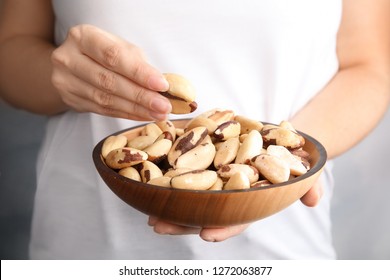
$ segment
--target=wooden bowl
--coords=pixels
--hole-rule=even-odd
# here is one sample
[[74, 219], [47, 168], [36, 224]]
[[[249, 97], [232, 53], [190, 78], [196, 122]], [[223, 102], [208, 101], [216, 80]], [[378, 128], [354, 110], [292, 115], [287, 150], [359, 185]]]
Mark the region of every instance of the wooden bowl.
[[[104, 138], [93, 149], [93, 160], [97, 170], [104, 181], [113, 192], [126, 203], [147, 215], [151, 215], [170, 222], [182, 225], [200, 227], [216, 227], [247, 223], [265, 218], [280, 211], [299, 199], [313, 186], [322, 171], [327, 159], [327, 155], [323, 146], [315, 139], [305, 134], [300, 132], [306, 141], [304, 148], [310, 155], [311, 169], [305, 174], [283, 183], [275, 184], [265, 187], [242, 190], [203, 191], [185, 190], [161, 187], [135, 181], [122, 176], [107, 166], [101, 155], [101, 150]], [[143, 126], [138, 126], [133, 128], [120, 131], [112, 135], [123, 134], [131, 138], [138, 134]], [[173, 121], [176, 127], [183, 127], [188, 120]]]

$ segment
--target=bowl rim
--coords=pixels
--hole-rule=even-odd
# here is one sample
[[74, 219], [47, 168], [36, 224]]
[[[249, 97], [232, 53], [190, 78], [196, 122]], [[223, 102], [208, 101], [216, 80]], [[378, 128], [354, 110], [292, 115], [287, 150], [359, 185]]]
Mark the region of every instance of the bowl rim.
[[[120, 176], [125, 183], [130, 185], [133, 184], [141, 185], [145, 187], [160, 190], [179, 192], [183, 192], [205, 194], [221, 194], [250, 192], [286, 186], [303, 180], [319, 172], [325, 165], [327, 161], [327, 153], [325, 147], [317, 140], [311, 136], [298, 130], [297, 132], [314, 144], [317, 148], [319, 155], [319, 159], [315, 165], [311, 167], [309, 171], [304, 174], [284, 182], [268, 185], [268, 186], [245, 189], [221, 190], [195, 190], [179, 189], [163, 187], [134, 180], [121, 175], [116, 171], [107, 166], [104, 162], [104, 160], [101, 155], [101, 150], [103, 143], [108, 137], [117, 135], [145, 126], [146, 123], [123, 129], [113, 133], [105, 137], [98, 142], [93, 149], [92, 154], [92, 158], [95, 165], [96, 169], [103, 168], [107, 170], [113, 177]], [[171, 119], [172, 122], [179, 121], [187, 121], [192, 118]], [[265, 122], [261, 121], [261, 123], [274, 125], [273, 123]]]

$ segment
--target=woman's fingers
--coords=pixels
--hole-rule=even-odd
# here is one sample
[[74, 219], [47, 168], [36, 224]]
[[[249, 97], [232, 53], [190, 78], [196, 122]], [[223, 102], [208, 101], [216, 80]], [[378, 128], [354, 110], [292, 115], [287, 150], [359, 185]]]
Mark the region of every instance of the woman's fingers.
[[166, 91], [169, 86], [167, 82], [159, 71], [154, 68], [147, 63], [141, 50], [137, 47], [109, 33], [90, 25], [83, 25], [74, 27], [70, 30], [69, 35], [77, 42], [82, 53], [88, 56], [100, 64], [109, 69], [126, 77], [140, 85], [146, 88], [157, 91]]
[[198, 234], [204, 240], [210, 242], [220, 242], [240, 234], [250, 225], [248, 224], [238, 225], [226, 227], [214, 228], [202, 228], [188, 227], [174, 224], [160, 220], [154, 217], [149, 217], [148, 225], [153, 227], [155, 232], [159, 234], [181, 235], [194, 234]]
[[201, 229], [200, 228], [190, 227], [183, 226], [174, 224], [160, 220], [154, 217], [149, 217], [149, 219], [148, 224], [153, 227], [155, 232], [159, 234], [179, 235], [198, 234], [200, 234], [199, 233]]
[[171, 111], [171, 102], [155, 91], [165, 91], [168, 85], [161, 73], [144, 61], [142, 52], [136, 47], [121, 39], [92, 26], [82, 24], [71, 29], [66, 41], [54, 51], [52, 57], [53, 67], [52, 82], [58, 90], [64, 102], [76, 110], [86, 112], [93, 112], [111, 117], [128, 118], [136, 120], [164, 120]]
[[61, 81], [53, 81], [57, 88], [62, 93], [63, 101], [70, 107], [79, 112], [94, 112], [103, 115], [112, 117], [123, 118], [142, 121], [164, 119], [167, 115], [151, 111], [141, 105], [128, 100], [106, 92], [94, 87], [82, 80], [68, 73], [61, 73]]
[[244, 224], [240, 225], [236, 225], [227, 227], [217, 228], [203, 228], [201, 232], [200, 233], [200, 237], [204, 240], [210, 242], [220, 242], [238, 235], [248, 228], [249, 224]]
[[323, 194], [323, 187], [321, 182], [319, 181], [321, 180], [317, 180], [317, 181], [301, 199], [301, 202], [307, 206], [309, 207], [313, 207], [317, 205], [319, 202]]
[[[89, 91], [77, 90], [80, 96], [91, 100], [97, 102], [98, 105], [106, 106], [113, 109], [120, 108], [113, 105], [121, 105], [120, 103], [112, 103], [113, 99], [127, 101], [122, 104], [122, 107], [126, 104], [127, 112], [131, 110], [133, 106], [139, 105], [150, 111], [161, 114], [167, 114], [170, 112], [171, 108], [170, 102], [163, 96], [155, 92], [140, 86], [132, 81], [110, 70], [105, 68], [81, 54], [73, 54], [74, 59], [65, 67], [58, 64], [59, 69], [62, 67], [62, 71], [53, 72], [53, 79], [69, 79], [70, 75], [66, 75], [67, 72], [90, 85]], [[128, 106], [130, 102], [135, 104], [132, 106]], [[133, 111], [134, 115], [139, 112]]]

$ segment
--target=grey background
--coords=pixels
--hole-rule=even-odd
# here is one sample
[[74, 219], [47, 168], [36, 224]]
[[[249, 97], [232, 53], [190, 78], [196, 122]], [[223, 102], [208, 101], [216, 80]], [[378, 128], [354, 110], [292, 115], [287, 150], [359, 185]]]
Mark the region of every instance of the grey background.
[[[345, 154], [335, 160], [335, 178], [336, 186], [332, 211], [334, 238], [334, 243], [340, 259], [390, 259], [390, 200], [390, 170], [389, 166], [390, 156], [390, 136], [387, 132], [390, 125], [390, 113], [388, 112], [384, 119], [369, 137]], [[0, 259], [27, 259], [30, 226], [35, 186], [35, 162], [39, 147], [44, 131], [45, 118], [14, 109], [0, 101]]]

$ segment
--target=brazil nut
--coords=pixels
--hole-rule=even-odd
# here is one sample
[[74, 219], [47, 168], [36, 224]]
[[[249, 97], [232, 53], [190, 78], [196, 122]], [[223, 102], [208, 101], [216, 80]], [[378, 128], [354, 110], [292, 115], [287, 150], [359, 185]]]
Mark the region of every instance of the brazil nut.
[[241, 126], [241, 134], [246, 134], [253, 130], [261, 131], [264, 125], [260, 122], [249, 118], [241, 115], [236, 115], [234, 119], [234, 120], [239, 122]]
[[147, 182], [149, 184], [158, 186], [168, 188], [172, 187], [171, 186], [171, 182], [170, 184], [171, 178], [171, 177], [162, 176], [160, 177], [156, 177], [152, 179]]
[[138, 171], [134, 167], [130, 166], [131, 167], [127, 167], [120, 170], [119, 171], [118, 173], [123, 176], [130, 179], [141, 182], [141, 177]]
[[185, 131], [187, 131], [199, 126], [206, 127], [209, 135], [213, 134], [215, 130], [216, 130], [218, 126], [216, 122], [211, 119], [205, 117], [199, 116], [194, 118], [188, 122], [185, 128]]
[[237, 137], [241, 134], [240, 133], [241, 127], [239, 122], [235, 121], [226, 121], [218, 126], [216, 130], [215, 130], [213, 134], [214, 138], [220, 141], [224, 141], [230, 138]]
[[142, 182], [146, 183], [147, 182], [155, 178], [162, 177], [163, 175], [162, 171], [160, 169], [157, 165], [150, 161], [145, 161], [141, 163], [137, 166], [138, 167]]
[[290, 174], [290, 169], [288, 165], [281, 159], [275, 156], [267, 154], [262, 154], [251, 159], [251, 163], [260, 173], [263, 176], [273, 184], [280, 183], [288, 181]]
[[106, 158], [109, 152], [110, 152], [113, 150], [120, 148], [125, 147], [127, 143], [127, 137], [123, 135], [118, 135], [116, 136], [111, 136], [107, 137], [103, 144], [101, 152], [103, 158]]
[[249, 189], [250, 187], [250, 181], [248, 177], [242, 172], [236, 172], [231, 176], [224, 186], [224, 190], [238, 190]]
[[108, 154], [105, 160], [106, 164], [110, 167], [114, 169], [120, 169], [138, 164], [146, 160], [147, 160], [148, 156], [147, 153], [143, 152], [143, 151], [132, 148], [125, 147], [123, 148], [119, 148], [112, 151]]
[[213, 163], [214, 163], [215, 168], [219, 169], [222, 166], [230, 163], [234, 161], [237, 155], [240, 146], [240, 142], [238, 137], [233, 137], [223, 142], [219, 142], [219, 146], [216, 152]]
[[196, 96], [195, 89], [189, 81], [183, 77], [179, 75], [171, 73], [163, 74], [169, 85], [169, 89], [165, 92], [159, 92], [169, 100], [172, 106], [172, 114], [187, 114], [192, 112], [197, 109], [197, 104], [195, 101]]
[[156, 123], [147, 123], [149, 124], [145, 125], [141, 131], [141, 135], [145, 135], [154, 137], [155, 139], [162, 134], [163, 131], [160, 128]]
[[172, 141], [168, 139], [163, 138], [158, 140], [143, 150], [145, 152], [148, 154], [148, 160], [154, 162], [154, 163], [158, 163], [167, 157], [168, 153], [170, 150], [172, 146]]
[[212, 163], [214, 159], [216, 151], [214, 146], [208, 134], [203, 141], [197, 146], [178, 157], [173, 166], [175, 168], [182, 168], [203, 169], [207, 169]]
[[150, 145], [155, 142], [156, 138], [155, 136], [141, 135], [129, 140], [128, 139], [127, 146], [128, 147], [134, 148], [139, 150], [143, 150]]
[[235, 163], [245, 164], [249, 163], [251, 159], [255, 156], [260, 154], [263, 146], [263, 140], [261, 135], [259, 131], [255, 130], [253, 130], [249, 132], [247, 136], [243, 141], [237, 153], [236, 160], [235, 158]]
[[171, 166], [175, 166], [175, 164], [178, 158], [183, 154], [187, 152], [195, 147], [203, 141], [204, 139], [208, 134], [207, 128], [203, 127], [197, 127], [195, 128], [190, 130], [186, 132], [176, 140], [173, 144], [171, 149], [168, 154], [168, 161]]
[[171, 186], [178, 189], [197, 190], [206, 190], [213, 186], [216, 181], [218, 177], [216, 172], [211, 170], [195, 170], [185, 173], [181, 174], [172, 178], [171, 181]]
[[254, 167], [250, 165], [244, 164], [237, 164], [233, 163], [231, 164], [223, 165], [219, 170], [218, 168], [217, 174], [223, 179], [227, 180], [231, 177], [236, 173], [240, 172], [246, 175], [251, 183], [258, 181], [259, 177], [259, 171]]
[[176, 128], [172, 121], [168, 120], [164, 120], [166, 121], [160, 121], [156, 122], [156, 124], [161, 130], [164, 134], [169, 133], [171, 136], [171, 140], [174, 141], [175, 141], [176, 137]]
[[301, 160], [300, 160], [295, 156], [286, 148], [282, 146], [270, 145], [267, 149], [267, 154], [276, 156], [286, 162], [290, 169], [290, 174], [293, 175], [297, 176], [305, 174], [307, 171], [306, 167], [303, 164]]
[[283, 146], [289, 149], [296, 149], [301, 148], [305, 144], [305, 140], [304, 139], [299, 133], [295, 132], [290, 129], [279, 127], [275, 128], [264, 130], [264, 128], [261, 132], [263, 138], [264, 144], [267, 148], [268, 145], [278, 145]]

